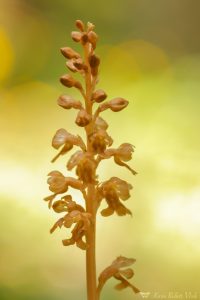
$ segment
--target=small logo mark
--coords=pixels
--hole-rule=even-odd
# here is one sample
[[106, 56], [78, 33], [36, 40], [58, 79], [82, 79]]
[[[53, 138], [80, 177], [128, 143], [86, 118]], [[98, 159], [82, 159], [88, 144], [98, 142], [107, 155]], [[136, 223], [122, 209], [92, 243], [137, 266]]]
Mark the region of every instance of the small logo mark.
[[140, 292], [140, 293], [142, 297], [143, 298], [147, 299], [149, 297], [150, 293], [151, 292]]

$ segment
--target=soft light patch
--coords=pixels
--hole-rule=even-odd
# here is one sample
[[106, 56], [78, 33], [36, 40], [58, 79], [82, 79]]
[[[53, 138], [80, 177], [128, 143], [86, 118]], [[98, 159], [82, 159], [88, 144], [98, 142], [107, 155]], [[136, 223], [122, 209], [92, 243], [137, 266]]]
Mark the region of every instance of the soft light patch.
[[157, 208], [156, 206], [155, 215], [156, 225], [162, 230], [176, 231], [176, 232], [188, 237], [195, 237], [200, 234], [200, 218], [199, 214], [200, 208], [200, 190], [198, 189], [189, 194], [176, 194], [166, 197], [159, 202]]

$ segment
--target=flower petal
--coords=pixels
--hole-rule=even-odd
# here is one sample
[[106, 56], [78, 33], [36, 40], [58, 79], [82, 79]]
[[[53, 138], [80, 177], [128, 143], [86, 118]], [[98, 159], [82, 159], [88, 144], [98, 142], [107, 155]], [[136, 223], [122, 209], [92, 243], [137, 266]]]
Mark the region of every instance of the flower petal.
[[139, 293], [139, 289], [138, 289], [126, 280], [126, 278], [130, 278], [133, 276], [133, 272], [131, 269], [121, 270], [121, 268], [127, 267], [131, 265], [135, 262], [135, 259], [130, 259], [122, 256], [118, 256], [116, 260], [114, 260], [110, 266], [103, 270], [103, 271], [98, 278], [99, 282], [97, 290], [98, 298], [100, 295], [101, 291], [107, 280], [113, 277], [121, 281], [122, 282], [115, 287], [119, 290], [123, 289], [127, 287], [131, 287], [135, 293]]
[[78, 163], [80, 161], [84, 154], [82, 151], [76, 151], [70, 158], [67, 164], [67, 168], [69, 171], [73, 169]]
[[65, 129], [61, 128], [62, 129], [57, 130], [55, 135], [54, 136], [52, 141], [52, 145], [55, 149], [59, 149], [60, 147], [61, 146], [66, 143], [67, 139], [68, 140], [70, 145], [71, 145], [70, 140], [72, 136], [72, 135], [68, 133]]

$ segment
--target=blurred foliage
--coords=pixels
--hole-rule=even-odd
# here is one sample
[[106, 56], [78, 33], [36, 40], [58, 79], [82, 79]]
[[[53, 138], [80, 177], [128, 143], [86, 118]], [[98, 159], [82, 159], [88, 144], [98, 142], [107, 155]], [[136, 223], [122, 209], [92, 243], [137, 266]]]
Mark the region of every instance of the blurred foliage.
[[[61, 232], [51, 236], [48, 232], [55, 219], [49, 212], [41, 199], [48, 194], [45, 176], [53, 168], [49, 161], [56, 154], [50, 146], [51, 138], [57, 129], [63, 127], [74, 133], [79, 132], [74, 124], [75, 113], [65, 111], [56, 106], [56, 98], [66, 90], [59, 84], [58, 78], [66, 72], [65, 63], [59, 52], [60, 47], [73, 44], [70, 38], [70, 31], [74, 29], [74, 20], [79, 18], [96, 23], [97, 32], [100, 36], [97, 52], [101, 58], [101, 68], [99, 88], [104, 88], [110, 97], [121, 96], [130, 100], [129, 108], [117, 114], [104, 113], [105, 119], [109, 120], [110, 128], [116, 146], [123, 142], [129, 142], [137, 146], [132, 164], [139, 174], [133, 179], [127, 171], [117, 167], [113, 168], [113, 163], [106, 161], [100, 169], [100, 179], [105, 180], [114, 174], [134, 184], [133, 196], [127, 206], [133, 210], [133, 218], [123, 218], [113, 217], [108, 219], [98, 216], [98, 232], [97, 243], [98, 273], [119, 254], [137, 258], [134, 282], [141, 290], [152, 292], [148, 299], [154, 299], [154, 292], [162, 293], [191, 291], [200, 293], [199, 286], [200, 221], [199, 216], [200, 201], [199, 176], [200, 143], [199, 139], [200, 55], [199, 29], [200, 25], [200, 2], [196, 0], [159, 1], [131, 0], [90, 1], [66, 0], [51, 1], [43, 0], [0, 0], [0, 125], [1, 131], [0, 166], [0, 254], [1, 273], [0, 278], [0, 300], [45, 299], [85, 299], [85, 278], [84, 253], [73, 247], [65, 248], [60, 244]], [[128, 290], [122, 294], [111, 289], [115, 282], [111, 281], [105, 289], [102, 299], [132, 299], [132, 293]], [[55, 167], [62, 171], [66, 158], [62, 157]], [[66, 92], [78, 98], [78, 94], [70, 90]]]

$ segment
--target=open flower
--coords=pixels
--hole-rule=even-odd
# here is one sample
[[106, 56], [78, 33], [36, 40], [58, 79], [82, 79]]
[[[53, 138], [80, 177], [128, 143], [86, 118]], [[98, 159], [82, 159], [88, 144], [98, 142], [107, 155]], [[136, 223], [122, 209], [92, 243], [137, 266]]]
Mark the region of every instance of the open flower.
[[86, 242], [82, 239], [84, 238], [89, 227], [91, 223], [91, 214], [85, 212], [85, 211], [82, 206], [78, 205], [75, 201], [73, 201], [71, 196], [69, 195], [63, 197], [62, 200], [56, 201], [53, 205], [53, 209], [57, 212], [62, 212], [67, 211], [68, 213], [63, 217], [58, 220], [53, 226], [50, 231], [52, 234], [59, 226], [60, 228], [63, 226], [66, 228], [70, 228], [74, 223], [75, 225], [71, 232], [72, 234], [71, 238], [66, 239], [62, 241], [64, 246], [67, 246], [75, 244], [80, 248], [84, 250], [88, 247], [87, 246]]
[[120, 145], [118, 149], [116, 149], [116, 151], [114, 155], [115, 156], [124, 161], [128, 161], [132, 159], [132, 152], [134, 152], [134, 150], [133, 145], [132, 145], [128, 143], [124, 143]]
[[68, 239], [66, 239], [62, 241], [64, 246], [67, 246], [75, 244], [81, 249], [84, 250], [86, 250], [88, 246], [86, 242], [82, 239], [84, 238], [89, 227], [91, 223], [91, 214], [87, 213], [81, 212], [75, 210], [71, 212], [64, 217], [64, 221], [63, 225], [68, 228], [72, 226], [73, 223], [77, 223], [76, 224], [71, 233], [72, 233], [72, 237]]
[[50, 176], [47, 181], [47, 182], [49, 185], [49, 190], [57, 194], [63, 193], [67, 191], [68, 189], [68, 184], [67, 184], [65, 176], [60, 172], [58, 171], [53, 171], [49, 173], [48, 176]]
[[109, 216], [113, 214], [115, 212], [120, 216], [126, 215], [127, 214], [131, 214], [131, 211], [124, 206], [119, 199], [123, 200], [127, 200], [130, 196], [129, 190], [132, 189], [132, 186], [125, 181], [120, 179], [117, 177], [113, 177], [107, 181], [103, 182], [98, 188], [98, 197], [100, 202], [104, 197], [108, 205], [109, 206], [101, 211], [102, 216]]
[[67, 168], [69, 171], [76, 167], [76, 173], [80, 180], [87, 184], [90, 183], [96, 183], [97, 181], [96, 182], [95, 170], [97, 166], [97, 164], [94, 158], [92, 158], [92, 155], [86, 152], [78, 151], [72, 155], [67, 164]]
[[96, 131], [89, 137], [92, 147], [92, 148], [95, 154], [100, 154], [105, 152], [107, 146], [111, 146], [113, 142], [112, 138], [108, 135], [106, 131], [102, 129], [100, 129]]
[[100, 293], [103, 287], [108, 280], [113, 277], [121, 282], [114, 287], [118, 290], [121, 290], [126, 288], [129, 287], [136, 293], [138, 293], [141, 291], [127, 280], [127, 279], [131, 279], [133, 277], [134, 273], [132, 269], [127, 267], [131, 266], [136, 260], [135, 259], [127, 258], [122, 256], [118, 256], [116, 260], [114, 260], [110, 266], [103, 270], [98, 278], [99, 282], [97, 290], [98, 295], [100, 295]]
[[65, 177], [61, 172], [57, 171], [53, 171], [48, 174], [49, 178], [48, 178], [47, 182], [49, 185], [49, 190], [53, 192], [55, 194], [60, 194], [65, 193], [68, 189], [69, 186], [73, 188], [81, 190], [83, 189], [83, 185], [80, 180], [76, 179], [72, 177]]
[[59, 149], [62, 145], [63, 147], [59, 153], [52, 159], [52, 163], [53, 162], [61, 155], [63, 155], [72, 149], [74, 145], [78, 146], [85, 151], [86, 147], [81, 137], [79, 136], [75, 136], [67, 132], [65, 129], [62, 128], [58, 130], [57, 131], [52, 140], [52, 145], [55, 149]]
[[134, 151], [134, 146], [128, 143], [122, 143], [117, 149], [111, 148], [108, 149], [99, 155], [98, 159], [99, 161], [102, 159], [107, 159], [113, 156], [114, 158], [115, 163], [121, 166], [123, 166], [130, 170], [134, 176], [135, 175], [138, 173], [123, 161], [128, 161], [132, 159], [132, 154]]
[[95, 154], [103, 154], [106, 149], [106, 147], [111, 146], [113, 142], [113, 140], [108, 134], [106, 131], [108, 127], [108, 125], [106, 121], [100, 117], [97, 117], [95, 120], [94, 125], [94, 129], [93, 133], [89, 135], [89, 139], [91, 143], [92, 149]]

